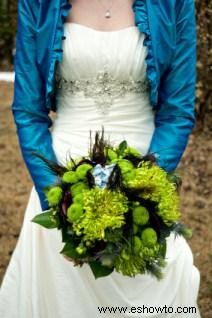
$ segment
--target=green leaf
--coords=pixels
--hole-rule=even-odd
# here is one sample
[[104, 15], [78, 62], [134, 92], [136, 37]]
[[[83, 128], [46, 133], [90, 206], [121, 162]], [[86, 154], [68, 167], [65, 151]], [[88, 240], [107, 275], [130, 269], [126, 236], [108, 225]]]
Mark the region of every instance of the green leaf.
[[111, 268], [101, 265], [101, 263], [97, 261], [92, 261], [90, 262], [89, 263], [90, 267], [94, 275], [94, 276], [96, 279], [102, 277], [107, 276], [112, 273], [114, 269], [112, 268]]
[[61, 226], [62, 240], [62, 242], [66, 243], [67, 242], [70, 240], [72, 234], [73, 235], [73, 233], [71, 233], [71, 232], [67, 227]]
[[119, 144], [118, 149], [119, 155], [122, 155], [127, 147], [127, 141], [125, 140], [123, 141]]
[[60, 253], [65, 255], [71, 258], [78, 259], [82, 257], [81, 255], [77, 253], [76, 248], [78, 245], [78, 244], [71, 242], [67, 242], [64, 246], [62, 250], [61, 252], [60, 250]]
[[58, 223], [52, 213], [53, 212], [46, 212], [39, 214], [34, 217], [31, 221], [40, 225], [48, 229], [57, 228]]

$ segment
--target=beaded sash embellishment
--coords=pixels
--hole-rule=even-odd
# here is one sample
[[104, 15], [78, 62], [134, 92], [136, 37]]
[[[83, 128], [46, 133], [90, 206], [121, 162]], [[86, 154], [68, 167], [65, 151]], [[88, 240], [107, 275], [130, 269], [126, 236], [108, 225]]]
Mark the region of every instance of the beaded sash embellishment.
[[108, 113], [110, 107], [113, 103], [114, 99], [120, 97], [124, 97], [126, 93], [131, 93], [129, 92], [138, 93], [143, 93], [147, 94], [149, 88], [148, 83], [146, 78], [143, 80], [139, 80], [135, 81], [131, 76], [128, 80], [119, 80], [114, 78], [106, 71], [99, 71], [96, 77], [91, 79], [82, 79], [78, 80], [68, 81], [63, 77], [61, 77], [57, 72], [55, 77], [56, 85], [56, 89], [62, 91], [67, 91], [72, 93], [83, 92], [85, 97], [90, 97], [94, 99], [96, 105], [100, 112], [104, 114]]

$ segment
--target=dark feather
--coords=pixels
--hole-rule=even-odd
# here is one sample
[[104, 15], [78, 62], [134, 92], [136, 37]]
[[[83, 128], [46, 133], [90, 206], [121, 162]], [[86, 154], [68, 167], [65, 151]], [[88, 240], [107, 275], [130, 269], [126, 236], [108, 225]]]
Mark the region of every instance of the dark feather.
[[42, 155], [38, 153], [33, 151], [32, 153], [31, 151], [31, 154], [37, 157], [43, 161], [50, 170], [52, 172], [56, 175], [59, 175], [60, 176], [64, 174], [67, 170], [66, 168], [53, 161], [46, 158]]
[[104, 139], [104, 129], [102, 126], [101, 136], [99, 132], [96, 132], [95, 135], [95, 140], [94, 144], [92, 144], [91, 131], [90, 134], [90, 156], [92, 161], [96, 163], [94, 164], [100, 164], [103, 166], [105, 165], [106, 161], [105, 147], [106, 149], [108, 144]]
[[108, 188], [111, 189], [117, 189], [122, 187], [122, 180], [121, 171], [118, 165], [115, 165], [112, 171], [108, 180]]

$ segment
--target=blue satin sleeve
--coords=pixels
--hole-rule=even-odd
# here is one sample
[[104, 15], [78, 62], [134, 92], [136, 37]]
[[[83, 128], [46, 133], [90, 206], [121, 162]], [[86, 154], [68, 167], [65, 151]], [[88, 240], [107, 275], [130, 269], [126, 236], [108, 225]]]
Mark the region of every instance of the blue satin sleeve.
[[149, 148], [149, 152], [155, 152], [158, 164], [167, 171], [171, 171], [175, 170], [182, 156], [188, 141], [189, 136], [195, 123], [196, 118], [195, 111], [195, 95], [196, 73], [196, 30], [195, 7], [194, 0], [180, 0], [176, 2], [176, 45], [173, 59], [168, 68], [161, 78], [159, 89], [159, 93], [158, 106], [155, 113], [155, 130]]
[[36, 64], [36, 46], [35, 41], [36, 13], [38, 9], [39, 1], [19, 0], [18, 11], [18, 20], [16, 38], [15, 69], [14, 98], [13, 96], [12, 109], [13, 115], [17, 129], [17, 133], [23, 157], [31, 176], [40, 199], [41, 206], [43, 210], [48, 208], [47, 202], [44, 195], [43, 188], [48, 185], [56, 181], [56, 176], [48, 170], [45, 164], [38, 158], [31, 154], [33, 150], [40, 153], [49, 159], [57, 161], [52, 146], [51, 134], [49, 130], [52, 124], [52, 122], [49, 116], [49, 111], [46, 107], [45, 102], [45, 83], [41, 76], [38, 68]]

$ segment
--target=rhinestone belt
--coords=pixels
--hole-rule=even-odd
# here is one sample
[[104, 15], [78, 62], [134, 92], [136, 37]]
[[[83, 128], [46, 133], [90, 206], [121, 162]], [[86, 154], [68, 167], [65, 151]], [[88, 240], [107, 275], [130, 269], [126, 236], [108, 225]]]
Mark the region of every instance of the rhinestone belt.
[[134, 93], [143, 93], [147, 94], [149, 86], [146, 78], [143, 80], [135, 80], [131, 77], [127, 80], [119, 80], [114, 78], [106, 71], [100, 71], [95, 78], [89, 79], [84, 79], [68, 81], [63, 77], [61, 77], [57, 72], [55, 77], [56, 83], [56, 89], [61, 91], [68, 91], [72, 93], [83, 92], [85, 97], [89, 97], [93, 98], [97, 107], [101, 113], [106, 114], [109, 110], [110, 106], [112, 105], [115, 98], [122, 97], [127, 93], [133, 92]]

